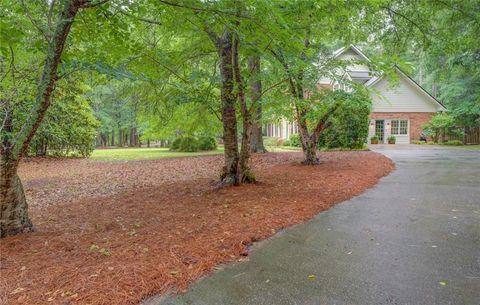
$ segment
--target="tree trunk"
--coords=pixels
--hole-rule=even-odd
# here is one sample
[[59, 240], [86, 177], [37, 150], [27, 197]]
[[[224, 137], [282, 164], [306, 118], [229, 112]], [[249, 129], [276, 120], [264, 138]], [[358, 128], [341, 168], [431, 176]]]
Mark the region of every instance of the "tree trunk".
[[0, 196], [0, 238], [17, 234], [18, 233], [31, 231], [33, 227], [28, 215], [28, 207], [25, 196], [23, 187], [20, 179], [17, 174], [17, 165], [2, 162], [0, 175], [0, 187], [1, 191]]
[[254, 153], [263, 153], [267, 152], [263, 142], [262, 123], [261, 125], [262, 113], [262, 106], [260, 102], [262, 93], [262, 86], [261, 81], [259, 77], [260, 71], [260, 59], [257, 55], [249, 59], [249, 69], [252, 75], [251, 85], [251, 97], [252, 107], [254, 110], [254, 114], [253, 119], [251, 125], [250, 151]]
[[111, 146], [114, 146], [115, 144], [115, 132], [116, 131], [112, 130], [111, 139]]
[[319, 160], [317, 156], [317, 143], [318, 139], [316, 139], [314, 135], [309, 135], [309, 134], [306, 122], [303, 121], [298, 123], [300, 138], [302, 144], [302, 148], [304, 155], [304, 159], [301, 164], [308, 165], [315, 165], [319, 164]]
[[308, 165], [318, 165], [319, 163], [319, 159], [317, 156], [317, 152], [316, 141], [312, 141], [310, 140], [302, 144], [304, 147], [303, 151], [304, 153], [304, 159], [301, 164]]
[[239, 157], [238, 153], [237, 126], [235, 103], [236, 99], [233, 91], [234, 83], [232, 56], [233, 54], [233, 35], [231, 30], [226, 28], [221, 38], [216, 34], [207, 30], [210, 37], [215, 44], [220, 60], [219, 64], [222, 81], [221, 92], [223, 129], [224, 151], [224, 165], [221, 176], [220, 186], [225, 186], [236, 185], [239, 183], [238, 174], [238, 165]]
[[54, 90], [55, 84], [58, 79], [58, 68], [65, 44], [76, 15], [81, 8], [88, 3], [84, 0], [65, 1], [62, 10], [60, 11], [53, 35], [48, 44], [44, 65], [41, 77], [38, 83], [38, 87], [33, 106], [31, 107], [30, 116], [25, 122], [17, 136], [16, 144], [13, 148], [12, 155], [19, 158], [25, 154], [50, 105], [51, 96]]
[[233, 54], [233, 65], [234, 77], [237, 87], [237, 95], [239, 100], [242, 117], [242, 133], [241, 148], [239, 160], [239, 174], [240, 183], [255, 183], [255, 178], [249, 164], [250, 154], [250, 141], [251, 123], [250, 112], [247, 105], [245, 94], [244, 85], [239, 62], [239, 39], [238, 35], [234, 35]]
[[123, 147], [123, 142], [124, 138], [123, 131], [122, 129], [119, 129], [119, 137], [117, 145], [119, 147]]
[[5, 114], [2, 137], [2, 142], [0, 146], [0, 234], [0, 238], [16, 234], [22, 232], [32, 230], [32, 224], [28, 216], [28, 208], [22, 184], [17, 174], [18, 160], [13, 153], [13, 145], [10, 136], [13, 131], [11, 112], [7, 106]]

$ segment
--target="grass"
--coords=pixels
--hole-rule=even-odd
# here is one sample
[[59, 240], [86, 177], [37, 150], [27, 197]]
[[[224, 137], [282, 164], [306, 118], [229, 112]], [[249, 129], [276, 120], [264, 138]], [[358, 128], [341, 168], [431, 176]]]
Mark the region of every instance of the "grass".
[[[121, 148], [95, 149], [90, 157], [91, 160], [100, 161], [120, 161], [143, 160], [150, 160], [166, 158], [183, 157], [187, 157], [209, 155], [222, 154], [224, 150], [223, 146], [219, 146], [217, 150], [196, 152], [179, 152], [171, 151], [167, 148]], [[302, 152], [302, 147], [283, 146], [265, 146], [269, 152]], [[346, 150], [346, 149], [323, 149], [320, 151], [329, 151]], [[357, 149], [360, 150], [369, 150], [367, 149]]]
[[116, 161], [139, 160], [149, 160], [165, 158], [181, 157], [185, 157], [220, 154], [223, 153], [223, 147], [220, 147], [216, 150], [211, 151], [191, 152], [177, 152], [171, 151], [167, 148], [123, 148], [101, 149], [95, 149], [90, 157], [90, 159], [98, 161]]
[[266, 145], [266, 148], [268, 152], [287, 152], [302, 151], [302, 149], [301, 147], [285, 146], [270, 146]]

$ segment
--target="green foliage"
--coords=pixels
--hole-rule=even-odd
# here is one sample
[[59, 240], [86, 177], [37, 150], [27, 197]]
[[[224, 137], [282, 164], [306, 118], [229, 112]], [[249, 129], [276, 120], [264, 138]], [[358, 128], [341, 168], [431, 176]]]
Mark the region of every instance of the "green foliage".
[[413, 144], [422, 145], [427, 143], [426, 141], [414, 140], [412, 140], [411, 143]]
[[198, 144], [199, 150], [206, 151], [212, 150], [216, 150], [217, 148], [217, 142], [215, 138], [210, 136], [200, 136], [198, 140]]
[[178, 151], [180, 147], [181, 137], [177, 137], [179, 138], [175, 138], [171, 143], [170, 146], [170, 150], [174, 151]]
[[284, 142], [285, 141], [281, 138], [277, 137], [263, 137], [263, 141], [265, 146], [270, 147], [275, 147], [282, 146]]
[[293, 134], [292, 136], [291, 134], [289, 141], [290, 139], [290, 146], [297, 147], [301, 147], [301, 142], [299, 134]]
[[186, 152], [206, 151], [217, 150], [217, 144], [215, 138], [210, 136], [202, 136], [198, 138], [191, 136], [183, 135], [173, 140], [169, 148], [173, 151]]
[[390, 135], [387, 139], [388, 143], [391, 144], [395, 144], [396, 142], [396, 137], [394, 135]]
[[78, 79], [71, 83], [60, 82], [53, 98], [52, 106], [48, 110], [43, 122], [30, 144], [28, 153], [32, 155], [45, 155], [49, 154], [57, 156], [77, 156], [88, 157], [92, 152], [95, 145], [96, 131], [100, 124], [93, 116], [91, 107], [88, 101], [82, 96], [88, 88], [80, 83], [77, 83]]
[[432, 137], [434, 142], [438, 142], [440, 137], [441, 133], [447, 133], [449, 129], [453, 127], [455, 123], [455, 118], [448, 113], [438, 113], [426, 124], [423, 127], [423, 133], [427, 136]]
[[463, 142], [458, 140], [450, 140], [446, 141], [440, 144], [444, 145], [459, 146], [463, 145]]
[[189, 136], [183, 136], [179, 138], [178, 144], [175, 145], [175, 146], [179, 145], [176, 151], [185, 152], [194, 152], [199, 150], [199, 142], [195, 137]]
[[341, 90], [337, 90], [327, 94], [324, 98], [334, 100], [341, 103], [340, 107], [332, 114], [328, 121], [330, 125], [321, 135], [318, 142], [318, 147], [333, 148], [341, 147], [346, 148], [362, 148], [367, 139], [368, 134], [369, 118], [371, 107], [371, 101], [367, 94], [359, 91], [348, 93]]

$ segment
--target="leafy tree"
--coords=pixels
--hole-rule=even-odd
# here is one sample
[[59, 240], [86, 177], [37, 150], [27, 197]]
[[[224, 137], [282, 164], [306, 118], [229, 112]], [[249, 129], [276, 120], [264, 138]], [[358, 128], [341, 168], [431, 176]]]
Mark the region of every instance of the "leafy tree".
[[46, 155], [49, 153], [62, 156], [69, 156], [70, 154], [79, 155], [85, 157], [90, 155], [94, 148], [97, 129], [101, 124], [94, 118], [90, 104], [88, 100], [84, 98], [84, 92], [90, 88], [71, 77], [67, 80], [63, 80], [59, 81], [56, 90], [52, 96], [52, 102], [46, 114], [42, 124], [37, 131], [29, 147], [29, 153], [35, 155]]
[[427, 136], [431, 136], [434, 142], [438, 142], [441, 135], [446, 135], [449, 129], [453, 127], [455, 123], [455, 120], [453, 116], [447, 113], [439, 113], [434, 116], [424, 127], [424, 132]]
[[[27, 207], [23, 188], [17, 173], [18, 164], [21, 157], [26, 153], [31, 142], [42, 122], [50, 105], [53, 92], [59, 77], [58, 70], [70, 31], [76, 16], [82, 9], [95, 6], [100, 3], [85, 0], [65, 0], [61, 6], [54, 1], [50, 2], [37, 2], [33, 8], [26, 6], [24, 2], [10, 1], [3, 3], [1, 14], [8, 18], [2, 18], [1, 33], [2, 48], [0, 50], [2, 58], [1, 66], [2, 78], [1, 99], [2, 115], [1, 119], [3, 123], [0, 134], [2, 141], [0, 149], [1, 156], [0, 167], [0, 183], [2, 191], [0, 197], [0, 237], [16, 234], [18, 232], [31, 230], [32, 224], [28, 216]], [[39, 67], [43, 61], [43, 67], [39, 76], [33, 74], [24, 81], [19, 76], [25, 72], [17, 72], [17, 65], [21, 65], [23, 71], [29, 70], [30, 60], [33, 60], [33, 65]], [[30, 17], [29, 9], [46, 12], [46, 23], [41, 24]], [[30, 111], [21, 112], [19, 105], [23, 98], [32, 100]], [[18, 94], [17, 82], [23, 82], [24, 93]], [[45, 17], [41, 13], [39, 17]]]
[[332, 115], [330, 119], [331, 124], [329, 128], [325, 129], [321, 135], [318, 142], [318, 147], [335, 148], [341, 147], [344, 148], [362, 148], [366, 142], [369, 130], [369, 116], [371, 109], [371, 101], [368, 92], [357, 91], [349, 93], [339, 89], [328, 94], [325, 98], [330, 99], [342, 99], [343, 101], [340, 106]]

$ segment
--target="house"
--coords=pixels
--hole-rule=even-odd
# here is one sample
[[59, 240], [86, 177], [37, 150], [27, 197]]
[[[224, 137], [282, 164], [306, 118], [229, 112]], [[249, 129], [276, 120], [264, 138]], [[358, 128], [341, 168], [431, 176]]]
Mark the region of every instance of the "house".
[[[334, 52], [333, 58], [355, 61], [359, 64], [351, 64], [342, 72], [344, 77], [348, 78], [349, 82], [354, 82], [362, 84], [370, 89], [373, 107], [370, 117], [369, 138], [377, 134], [380, 143], [386, 143], [389, 136], [394, 135], [398, 144], [407, 144], [414, 140], [419, 140], [422, 130], [422, 126], [428, 122], [435, 114], [446, 110], [444, 106], [397, 66], [394, 71], [398, 74], [398, 81], [393, 87], [386, 75], [374, 76], [365, 63], [370, 59], [356, 47], [352, 45]], [[283, 119], [279, 124], [265, 124], [265, 135], [279, 137], [287, 139], [298, 131], [296, 124], [292, 124]], [[329, 79], [320, 79], [318, 86], [323, 88], [329, 87], [335, 90], [344, 90], [349, 91], [348, 82], [333, 81]]]

